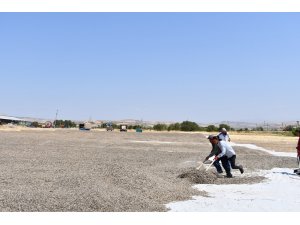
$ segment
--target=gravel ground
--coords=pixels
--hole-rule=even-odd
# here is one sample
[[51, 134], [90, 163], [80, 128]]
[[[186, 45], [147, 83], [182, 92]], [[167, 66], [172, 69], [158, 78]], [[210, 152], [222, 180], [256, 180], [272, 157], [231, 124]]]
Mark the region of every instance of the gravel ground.
[[[244, 164], [245, 174], [232, 179], [216, 178], [213, 172], [204, 175], [202, 171], [195, 171], [199, 161], [203, 160], [210, 150], [210, 146], [204, 135], [195, 133], [137, 133], [103, 132], [95, 131], [87, 132], [75, 130], [48, 130], [42, 131], [33, 129], [22, 131], [0, 131], [0, 211], [23, 211], [70, 212], [93, 211], [105, 212], [146, 211], [166, 211], [165, 204], [171, 202], [190, 199], [193, 195], [206, 195], [192, 188], [192, 183], [247, 183], [260, 182], [262, 177], [251, 177], [251, 172], [261, 169], [270, 169], [274, 167], [295, 167], [295, 159], [275, 157], [262, 152], [241, 148], [235, 148], [237, 155], [237, 163]], [[192, 180], [196, 176], [201, 178]]]

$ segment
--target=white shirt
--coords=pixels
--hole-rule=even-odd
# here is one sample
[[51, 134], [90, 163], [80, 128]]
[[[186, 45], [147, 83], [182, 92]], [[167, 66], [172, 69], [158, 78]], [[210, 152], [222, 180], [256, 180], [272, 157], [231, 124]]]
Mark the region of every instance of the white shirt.
[[232, 147], [225, 141], [219, 141], [218, 145], [221, 151], [221, 153], [216, 157], [220, 158], [224, 156], [224, 155], [228, 157], [229, 158], [230, 158], [234, 155], [236, 155], [236, 154]]
[[228, 132], [225, 136], [222, 132], [218, 134], [219, 141], [220, 140], [227, 141], [227, 143], [230, 139]]

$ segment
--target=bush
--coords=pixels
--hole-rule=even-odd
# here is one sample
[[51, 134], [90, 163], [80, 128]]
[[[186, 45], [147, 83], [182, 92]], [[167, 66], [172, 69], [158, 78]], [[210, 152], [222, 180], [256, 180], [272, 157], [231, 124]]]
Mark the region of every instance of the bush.
[[153, 129], [157, 131], [163, 131], [168, 129], [168, 126], [165, 124], [157, 124], [153, 126]]
[[292, 131], [291, 131], [294, 136], [298, 136], [299, 131], [300, 133], [300, 128], [293, 128]]
[[223, 128], [224, 128], [228, 131], [232, 130], [231, 129], [231, 127], [229, 125], [225, 124], [220, 124], [219, 127], [219, 131]]
[[180, 123], [176, 123], [174, 124], [170, 124], [168, 127], [168, 131], [174, 130], [178, 131], [181, 130], [181, 124]]
[[76, 123], [72, 122], [74, 121], [68, 120], [55, 120], [54, 123], [55, 127], [58, 128], [71, 128], [76, 127]]
[[197, 123], [189, 121], [186, 121], [182, 122], [180, 127], [182, 128], [179, 130], [184, 131], [199, 131], [200, 129], [199, 125]]
[[31, 123], [31, 127], [35, 127], [35, 128], [39, 127], [39, 123], [35, 121]]
[[292, 131], [293, 130], [293, 126], [291, 125], [289, 125], [285, 127], [284, 126], [283, 131]]
[[206, 129], [208, 132], [217, 131], [219, 130], [216, 126], [212, 125], [209, 125]]
[[259, 126], [261, 127], [257, 127], [253, 130], [260, 131], [264, 131], [263, 127]]

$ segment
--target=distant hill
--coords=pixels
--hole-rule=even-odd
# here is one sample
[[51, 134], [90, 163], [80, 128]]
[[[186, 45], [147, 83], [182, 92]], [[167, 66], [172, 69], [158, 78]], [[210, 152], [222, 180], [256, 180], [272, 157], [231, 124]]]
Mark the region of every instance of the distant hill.
[[[245, 128], [249, 128], [249, 129], [258, 127], [262, 127], [266, 130], [276, 129], [280, 129], [288, 125], [296, 126], [298, 122], [294, 121], [286, 121], [281, 123], [271, 122], [261, 122], [253, 123], [255, 122], [234, 121], [219, 121], [221, 122], [204, 123], [198, 122], [198, 125], [202, 127], [207, 127], [208, 125], [212, 125], [219, 126], [219, 124], [227, 124], [233, 128], [238, 129]], [[170, 124], [178, 122], [178, 121], [148, 121], [131, 119], [113, 120], [105, 120], [97, 119], [89, 122], [93, 122], [96, 124], [111, 122], [117, 124], [137, 125], [150, 126], [160, 123], [169, 125]], [[37, 118], [29, 117], [16, 117], [18, 118], [26, 121], [33, 122], [35, 121], [40, 123], [44, 123], [48, 121], [53, 121], [54, 119]], [[83, 120], [71, 120], [78, 124], [81, 123], [86, 122]], [[4, 114], [0, 114], [0, 115], [5, 116], [9, 116]], [[183, 122], [179, 121], [179, 123]], [[57, 118], [60, 119], [62, 118]]]

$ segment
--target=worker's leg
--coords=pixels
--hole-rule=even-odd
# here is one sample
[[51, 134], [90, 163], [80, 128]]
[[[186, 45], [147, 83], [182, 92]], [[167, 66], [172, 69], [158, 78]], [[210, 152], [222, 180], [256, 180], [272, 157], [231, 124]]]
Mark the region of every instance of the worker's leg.
[[222, 165], [226, 172], [227, 177], [230, 177], [228, 178], [232, 177], [230, 166], [228, 159], [226, 156], [221, 157], [220, 159], [222, 163]]
[[220, 159], [216, 160], [213, 164], [217, 170], [218, 173], [223, 173], [223, 172], [222, 168], [220, 164]]
[[241, 165], [237, 166], [235, 162], [236, 160], [236, 155], [233, 155], [232, 157], [228, 159], [232, 169], [239, 169], [241, 173], [244, 173], [243, 167]]

